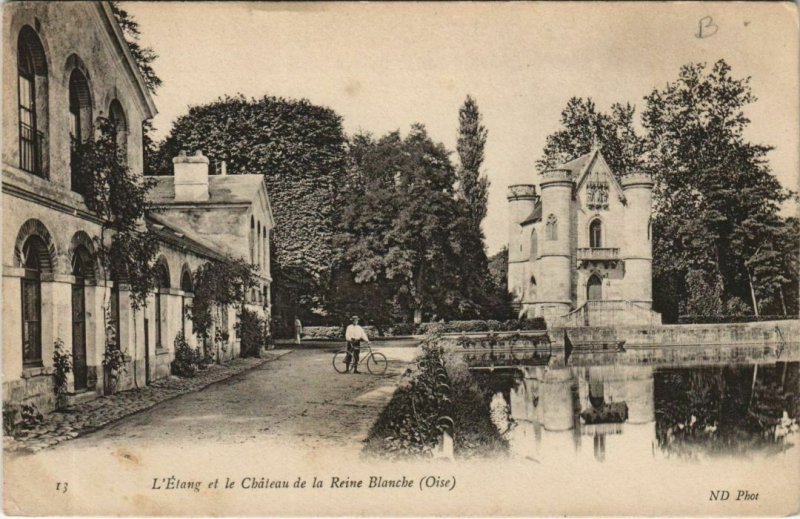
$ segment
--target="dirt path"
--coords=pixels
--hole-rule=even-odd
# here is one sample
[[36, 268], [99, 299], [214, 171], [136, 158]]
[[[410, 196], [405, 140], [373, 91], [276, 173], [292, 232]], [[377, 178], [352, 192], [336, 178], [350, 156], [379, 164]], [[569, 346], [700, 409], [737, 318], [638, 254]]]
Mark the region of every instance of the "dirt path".
[[392, 394], [398, 377], [417, 353], [415, 348], [380, 348], [390, 360], [386, 375], [379, 377], [366, 374], [338, 375], [331, 367], [331, 349], [297, 350], [275, 361], [202, 390], [164, 403], [150, 410], [124, 419], [92, 434], [67, 443], [57, 449], [93, 447], [142, 447], [154, 444], [186, 443], [211, 445], [271, 442], [282, 445], [290, 444], [302, 448], [333, 446], [349, 450], [358, 450], [370, 427]]

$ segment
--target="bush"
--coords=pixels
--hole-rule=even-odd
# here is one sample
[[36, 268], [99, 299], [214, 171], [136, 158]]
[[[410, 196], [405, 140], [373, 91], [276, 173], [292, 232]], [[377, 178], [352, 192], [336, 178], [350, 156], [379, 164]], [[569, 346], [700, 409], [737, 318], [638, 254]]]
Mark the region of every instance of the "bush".
[[54, 344], [53, 360], [54, 376], [54, 389], [56, 409], [61, 409], [66, 406], [67, 401], [68, 383], [68, 375], [72, 370], [72, 363], [71, 356], [67, 351], [63, 342], [59, 337]]
[[541, 330], [546, 329], [546, 324], [543, 318], [539, 318], [530, 319], [501, 321], [491, 320], [476, 320], [454, 321], [443, 323], [422, 323], [417, 326], [416, 332], [422, 335], [444, 333], [466, 333], [496, 331], [514, 331]]
[[182, 332], [179, 332], [174, 341], [175, 351], [175, 359], [172, 364], [171, 369], [173, 375], [185, 378], [190, 378], [194, 377], [203, 359], [201, 353], [197, 350], [191, 347], [187, 342]]
[[267, 347], [269, 339], [269, 332], [267, 320], [261, 318], [257, 313], [244, 309], [237, 324], [237, 332], [241, 340], [241, 357], [259, 357], [263, 348]]
[[392, 458], [428, 457], [433, 455], [442, 432], [440, 425], [445, 416], [451, 420], [455, 456], [460, 458], [484, 455], [506, 454], [508, 450], [508, 443], [501, 435], [492, 422], [489, 413], [489, 402], [493, 394], [480, 388], [463, 362], [453, 356], [444, 357], [441, 349], [435, 342], [427, 341], [423, 345], [423, 354], [416, 360], [416, 369], [408, 380], [399, 387], [373, 426], [366, 441], [365, 451], [371, 455]]

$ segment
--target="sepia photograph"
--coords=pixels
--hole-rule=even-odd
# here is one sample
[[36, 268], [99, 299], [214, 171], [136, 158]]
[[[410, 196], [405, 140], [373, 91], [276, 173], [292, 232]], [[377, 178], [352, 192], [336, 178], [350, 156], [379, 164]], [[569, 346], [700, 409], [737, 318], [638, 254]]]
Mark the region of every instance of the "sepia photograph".
[[517, 517], [569, 516], [783, 516], [800, 514], [800, 21], [795, 2], [257, 2], [19, 1], [2, 3], [2, 343], [3, 511], [7, 516]]

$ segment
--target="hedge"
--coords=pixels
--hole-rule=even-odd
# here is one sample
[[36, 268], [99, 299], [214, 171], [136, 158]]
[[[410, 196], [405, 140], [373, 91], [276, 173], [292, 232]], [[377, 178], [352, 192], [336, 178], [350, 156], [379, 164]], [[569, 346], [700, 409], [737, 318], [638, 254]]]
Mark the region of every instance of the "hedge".
[[678, 320], [678, 324], [714, 324], [737, 323], [783, 320], [798, 319], [798, 315], [762, 315], [758, 316], [752, 315], [681, 315]]
[[[547, 328], [543, 318], [530, 319], [501, 321], [491, 320], [469, 320], [444, 322], [422, 323], [418, 325], [411, 323], [401, 323], [385, 326], [362, 326], [369, 337], [421, 335], [426, 335], [442, 333], [463, 333], [497, 331], [512, 331], [543, 330]], [[305, 326], [303, 330], [303, 338], [307, 340], [342, 340], [344, 336], [344, 326]]]

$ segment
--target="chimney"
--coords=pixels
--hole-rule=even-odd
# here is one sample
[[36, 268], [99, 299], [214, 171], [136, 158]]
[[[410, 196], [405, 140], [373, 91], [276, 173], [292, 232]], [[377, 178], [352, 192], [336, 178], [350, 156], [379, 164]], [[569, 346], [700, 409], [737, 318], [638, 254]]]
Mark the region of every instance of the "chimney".
[[208, 169], [209, 161], [199, 149], [193, 155], [188, 156], [184, 150], [180, 150], [178, 157], [173, 158], [174, 171], [175, 197], [175, 201], [206, 201], [209, 199], [208, 181]]

